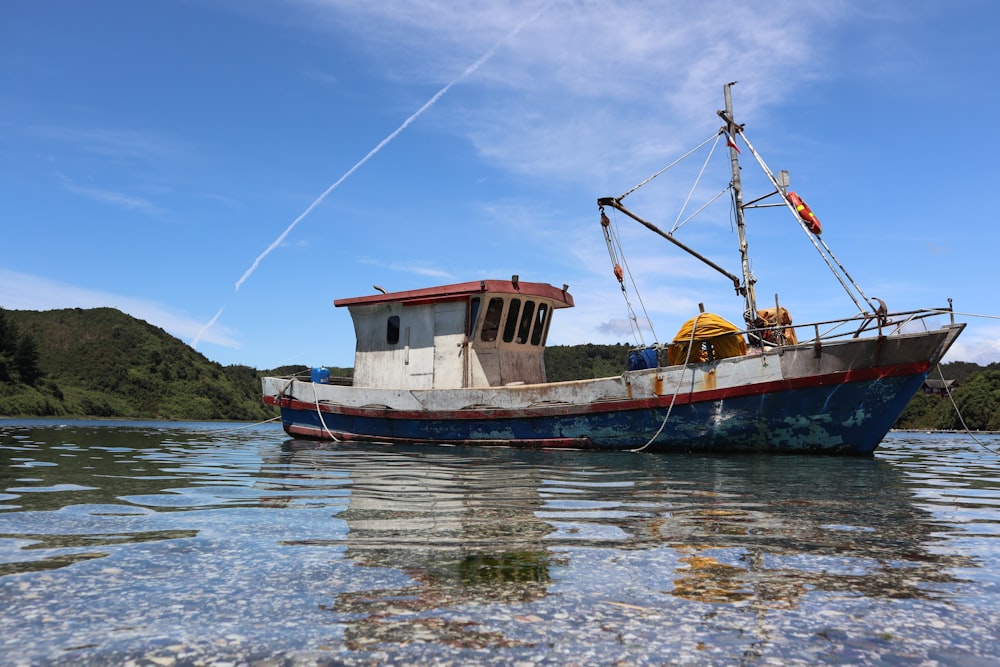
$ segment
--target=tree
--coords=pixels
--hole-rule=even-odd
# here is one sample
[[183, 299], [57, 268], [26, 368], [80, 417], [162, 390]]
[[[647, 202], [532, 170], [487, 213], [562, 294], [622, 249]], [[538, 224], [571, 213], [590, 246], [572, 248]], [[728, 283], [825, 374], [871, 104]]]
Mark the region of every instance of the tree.
[[7, 382], [13, 380], [12, 375], [14, 371], [12, 358], [16, 350], [16, 341], [17, 329], [16, 324], [8, 319], [4, 310], [0, 307], [0, 381]]
[[33, 337], [26, 334], [20, 337], [13, 358], [13, 365], [22, 383], [34, 386], [42, 376], [42, 372], [39, 365], [39, 357], [38, 348]]
[[919, 391], [910, 401], [895, 424], [895, 428], [914, 429], [937, 429], [938, 409], [942, 400]]
[[18, 330], [17, 325], [7, 317], [6, 311], [0, 307], [0, 356], [10, 357], [15, 353], [17, 344]]
[[[970, 430], [995, 430], [1000, 427], [1000, 370], [987, 370], [974, 376], [954, 394], [955, 403]], [[952, 410], [940, 420], [938, 428], [958, 430], [962, 428], [961, 421]]]

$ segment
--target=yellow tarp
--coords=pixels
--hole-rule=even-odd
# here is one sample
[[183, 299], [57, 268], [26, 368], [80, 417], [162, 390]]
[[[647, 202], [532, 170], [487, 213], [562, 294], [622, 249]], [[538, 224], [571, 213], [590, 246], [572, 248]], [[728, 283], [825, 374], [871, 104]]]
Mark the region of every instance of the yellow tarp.
[[711, 358], [718, 359], [746, 355], [747, 346], [737, 327], [720, 316], [710, 313], [703, 313], [685, 322], [674, 338], [673, 343], [668, 349], [668, 364], [673, 365], [706, 361], [710, 358], [707, 346], [711, 346], [712, 350]]

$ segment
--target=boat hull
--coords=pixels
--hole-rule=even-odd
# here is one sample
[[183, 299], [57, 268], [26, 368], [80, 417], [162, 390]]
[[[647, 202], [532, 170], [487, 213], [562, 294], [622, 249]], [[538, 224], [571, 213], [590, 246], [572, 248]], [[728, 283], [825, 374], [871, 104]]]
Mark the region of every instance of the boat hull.
[[448, 390], [392, 390], [318, 384], [279, 378], [264, 378], [264, 401], [280, 407], [285, 431], [292, 436], [331, 440], [418, 444], [489, 445], [695, 452], [751, 452], [871, 455], [963, 326], [955, 325], [932, 332], [846, 341], [821, 348], [803, 345], [708, 363], [631, 372], [620, 377], [522, 386]]

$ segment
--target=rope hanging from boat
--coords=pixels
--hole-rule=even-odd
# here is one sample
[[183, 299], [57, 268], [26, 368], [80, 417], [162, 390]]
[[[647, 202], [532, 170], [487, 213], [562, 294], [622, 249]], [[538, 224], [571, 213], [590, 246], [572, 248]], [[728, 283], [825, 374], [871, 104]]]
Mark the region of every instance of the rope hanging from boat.
[[[642, 333], [642, 328], [639, 324], [637, 315], [629, 299], [624, 279], [626, 269], [633, 285], [647, 324], [655, 342], [657, 341], [656, 333], [637, 288], [633, 277], [626, 262], [618, 258], [623, 255], [620, 242], [612, 227], [611, 221], [607, 216], [602, 205], [600, 209], [600, 220], [613, 268], [613, 272], [619, 283], [622, 294], [625, 301], [633, 337], [638, 345], [645, 346], [645, 342]], [[621, 268], [624, 262], [625, 269]]]
[[240, 426], [211, 430], [205, 432], [210, 435], [233, 432], [246, 429], [252, 428], [270, 423], [282, 419], [281, 415], [254, 423], [246, 424]]
[[[630, 325], [633, 331], [633, 336], [638, 344], [645, 346], [642, 330], [635, 311], [629, 299], [625, 282], [625, 272], [627, 271], [647, 324], [656, 343], [656, 333], [633, 277], [625, 261], [620, 241], [602, 205], [600, 211], [601, 223], [612, 264], [614, 274], [619, 283], [628, 312]], [[726, 188], [713, 197], [697, 211], [681, 222], [681, 218], [703, 175], [719, 141], [719, 134], [715, 133], [697, 146], [633, 187], [617, 198], [619, 202], [625, 198], [686, 159], [711, 142], [715, 142], [710, 150], [686, 199], [678, 214], [670, 234], [677, 230], [724, 193]]]
[[[313, 403], [316, 409], [317, 416], [319, 423], [323, 430], [333, 442], [340, 442], [338, 438], [329, 430], [323, 418], [316, 389], [315, 383], [310, 382], [313, 394]], [[292, 388], [293, 383], [298, 382], [303, 385], [305, 383], [297, 378], [297, 374], [286, 379], [285, 384], [277, 394], [277, 398], [287, 397], [294, 400], [295, 396], [287, 392]]]
[[330, 439], [335, 442], [339, 442], [339, 440], [329, 429], [326, 424], [321, 411], [320, 408], [318, 396], [316, 389], [316, 383], [309, 383], [312, 388], [316, 411], [319, 422], [323, 430]]
[[[603, 203], [600, 199], [601, 219], [615, 275], [620, 285], [629, 313], [630, 323], [640, 342], [642, 337], [635, 311], [629, 301], [624, 281], [627, 264], [621, 259], [623, 255], [621, 246], [604, 211], [604, 203], [623, 212], [733, 280], [737, 293], [745, 296], [747, 309], [744, 315], [749, 328], [757, 327], [757, 314], [753, 292], [755, 280], [742, 233], [742, 210], [776, 194], [795, 217], [796, 221], [851, 300], [855, 303], [860, 315], [882, 321], [887, 310], [881, 300], [869, 298], [849, 273], [820, 234], [822, 230], [816, 217], [796, 195], [780, 184], [744, 133], [742, 126], [733, 122], [725, 112], [718, 112], [728, 124], [704, 141], [616, 198], [605, 198]], [[683, 244], [672, 235], [679, 229], [728, 191], [733, 195], [733, 211], [737, 218], [743, 259], [743, 281]], [[714, 140], [714, 143], [706, 156], [670, 230], [666, 233], [619, 206], [622, 200], [690, 157]], [[682, 218], [696, 191], [722, 136], [731, 150], [734, 169], [738, 169], [735, 154], [741, 151], [736, 146], [736, 137], [740, 138], [776, 190], [745, 205], [738, 196], [738, 171], [734, 171], [734, 180], [686, 218]], [[642, 300], [630, 271], [629, 276], [641, 306]], [[652, 331], [652, 324], [643, 304], [643, 313]]]
[[1000, 450], [993, 449], [976, 437], [968, 426], [946, 381], [940, 364], [937, 364], [937, 370], [945, 392], [962, 426], [966, 433], [970, 438], [984, 449], [994, 454], [1000, 454]]
[[[660, 435], [668, 422], [677, 398], [683, 385], [684, 374], [693, 355], [689, 354], [684, 354], [684, 361], [675, 390], [668, 406], [667, 412], [658, 429], [648, 441], [640, 447], [629, 451], [634, 453], [638, 453], [647, 449]], [[698, 321], [704, 313], [699, 313], [693, 320], [691, 324], [691, 333], [687, 345], [688, 350], [692, 350], [695, 339]]]

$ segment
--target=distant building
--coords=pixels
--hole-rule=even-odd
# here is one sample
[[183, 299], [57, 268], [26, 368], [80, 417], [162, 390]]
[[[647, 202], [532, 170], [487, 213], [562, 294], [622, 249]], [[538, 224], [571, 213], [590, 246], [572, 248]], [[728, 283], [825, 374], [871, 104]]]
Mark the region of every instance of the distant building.
[[925, 394], [943, 397], [951, 393], [960, 386], [957, 380], [926, 379], [923, 384], [922, 389]]

